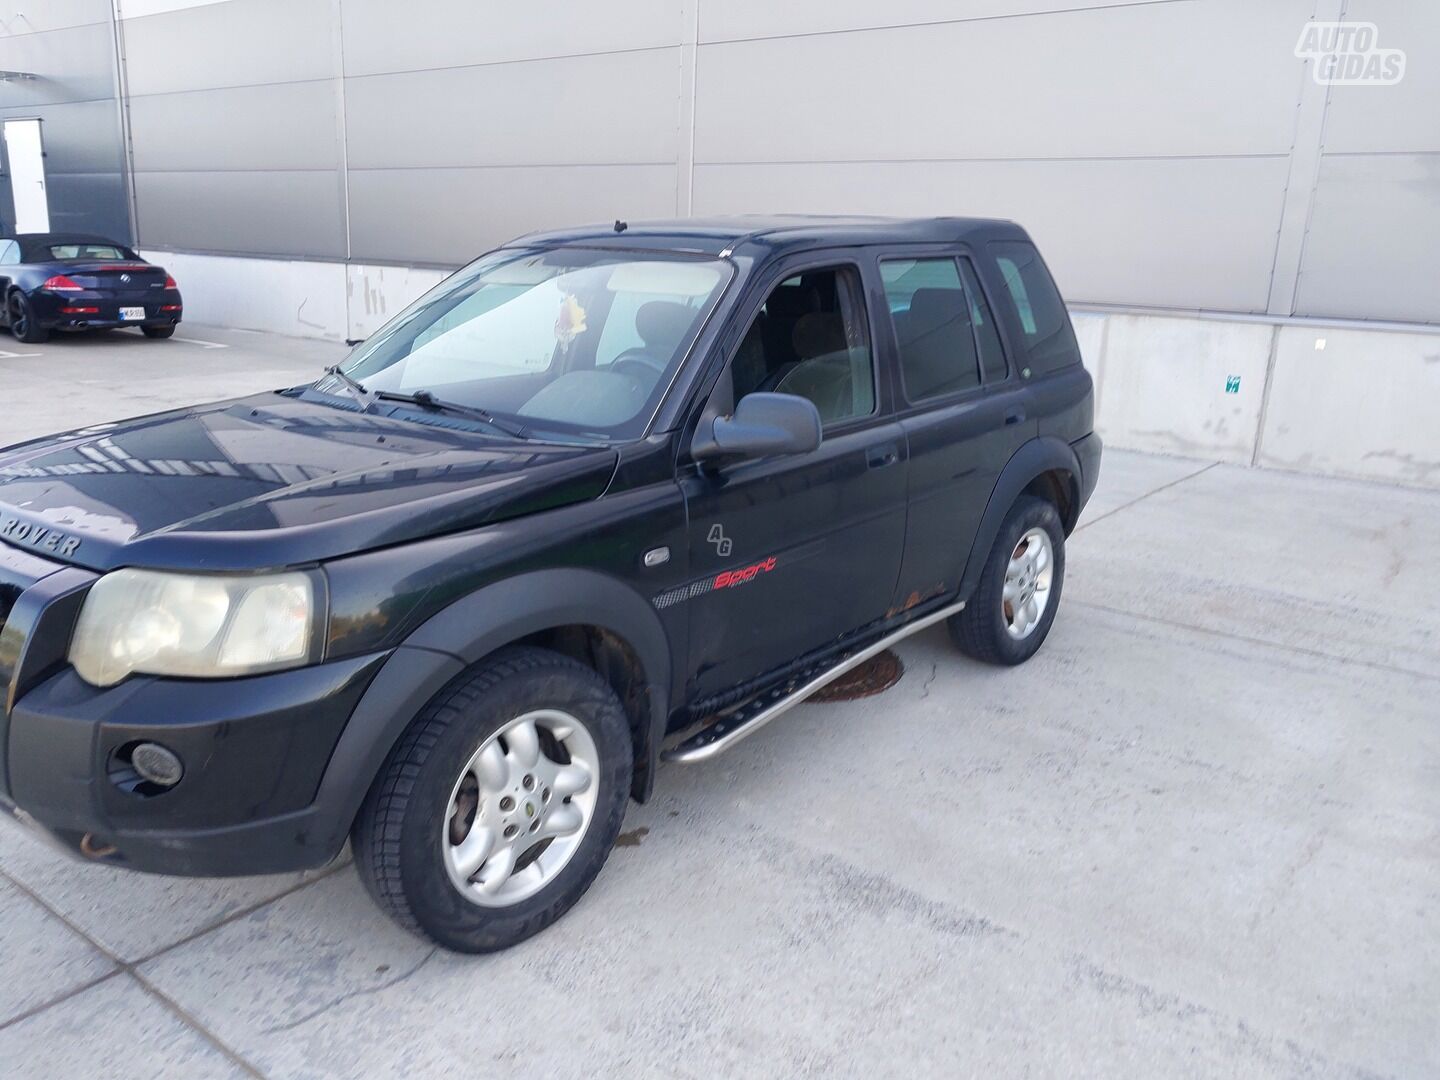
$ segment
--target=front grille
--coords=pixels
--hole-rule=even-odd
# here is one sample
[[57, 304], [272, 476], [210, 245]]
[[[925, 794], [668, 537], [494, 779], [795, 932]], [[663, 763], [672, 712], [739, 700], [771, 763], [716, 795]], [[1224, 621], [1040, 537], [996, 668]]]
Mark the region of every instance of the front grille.
[[24, 632], [18, 623], [12, 624], [15, 606], [24, 592], [43, 578], [62, 567], [5, 543], [0, 543], [0, 797], [8, 797], [9, 791], [6, 756], [9, 731], [8, 703], [12, 681], [15, 676], [23, 643]]
[[17, 585], [0, 582], [0, 796], [8, 796], [10, 791], [8, 775], [7, 749], [9, 729], [9, 714], [8, 703], [10, 682], [18, 662], [18, 634], [6, 632], [9, 616], [21, 592]]
[[12, 609], [20, 594], [18, 585], [0, 583], [0, 631], [2, 631]]

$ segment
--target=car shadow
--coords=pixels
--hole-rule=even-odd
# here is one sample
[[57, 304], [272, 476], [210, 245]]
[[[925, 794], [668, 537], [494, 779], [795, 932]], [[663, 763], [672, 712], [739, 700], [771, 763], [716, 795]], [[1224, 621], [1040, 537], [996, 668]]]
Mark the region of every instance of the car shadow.
[[[80, 331], [52, 332], [44, 345], [63, 344], [67, 347], [80, 347], [106, 345], [152, 344], [163, 344], [167, 339], [148, 339], [136, 328], [116, 328]], [[3, 333], [18, 346], [33, 347], [14, 339], [6, 327]]]

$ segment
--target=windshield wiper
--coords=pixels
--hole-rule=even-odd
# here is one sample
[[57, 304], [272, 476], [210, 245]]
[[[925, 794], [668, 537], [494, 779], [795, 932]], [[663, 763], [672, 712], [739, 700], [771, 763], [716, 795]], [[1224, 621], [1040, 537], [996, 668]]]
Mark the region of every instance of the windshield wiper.
[[331, 365], [324, 369], [325, 373], [335, 378], [353, 398], [361, 403], [363, 411], [367, 410], [373, 402], [373, 392], [369, 390], [361, 383], [342, 370], [339, 365]]
[[524, 427], [499, 419], [483, 409], [446, 401], [438, 398], [428, 390], [419, 390], [408, 394], [385, 391], [372, 392], [376, 399], [416, 405], [427, 410], [450, 413], [481, 421], [517, 439], [528, 440], [530, 435]]

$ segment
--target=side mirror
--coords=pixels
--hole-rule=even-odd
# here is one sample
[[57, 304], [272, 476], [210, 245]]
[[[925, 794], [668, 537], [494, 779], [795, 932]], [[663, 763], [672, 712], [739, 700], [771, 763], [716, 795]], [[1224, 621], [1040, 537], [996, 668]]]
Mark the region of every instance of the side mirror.
[[744, 396], [736, 406], [732, 417], [721, 416], [702, 423], [692, 446], [692, 454], [697, 461], [713, 461], [723, 458], [756, 458], [768, 456], [808, 453], [821, 445], [821, 420], [815, 405], [808, 399], [791, 394], [756, 392]]

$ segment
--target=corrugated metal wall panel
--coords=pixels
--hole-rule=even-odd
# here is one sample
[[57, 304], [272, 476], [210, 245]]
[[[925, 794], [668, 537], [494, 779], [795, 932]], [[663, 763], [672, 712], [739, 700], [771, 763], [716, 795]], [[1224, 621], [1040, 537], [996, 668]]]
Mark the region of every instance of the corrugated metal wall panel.
[[699, 50], [695, 150], [697, 162], [1190, 156], [1288, 153], [1294, 129], [1297, 74], [1290, 52], [1308, 6], [1287, 0], [1251, 10], [1242, 35], [1224, 14], [1237, 8], [1230, 3], [1114, 9], [701, 46]]
[[1296, 314], [1440, 323], [1440, 153], [1424, 154], [1328, 155], [1323, 159], [1299, 279]]
[[436, 262], [455, 266], [523, 232], [589, 221], [673, 215], [676, 177], [673, 165], [556, 166], [439, 169], [355, 170], [350, 177], [353, 257], [379, 262]]
[[[0, 85], [0, 119], [40, 118], [45, 157], [46, 184], [52, 228], [104, 233], [126, 240], [131, 238], [126, 196], [119, 107], [115, 97], [115, 53], [109, 0], [48, 0], [42, 3], [0, 5], [0, 69], [36, 75]], [[13, 225], [13, 201], [7, 160], [5, 173], [0, 173], [0, 231]]]
[[1070, 302], [1106, 302], [1120, 296], [1151, 305], [1256, 312], [1265, 308], [1276, 216], [1284, 191], [1286, 159], [1271, 158], [1105, 161], [806, 164], [802, 165], [701, 165], [696, 169], [695, 212], [730, 213], [782, 210], [976, 214], [1020, 220], [1037, 240]]
[[114, 98], [114, 52], [111, 25], [107, 22], [96, 22], [33, 33], [0, 36], [0, 69], [31, 74], [37, 78], [4, 83], [0, 91], [0, 104], [7, 111], [49, 104]]
[[124, 20], [129, 91], [132, 96], [221, 87], [323, 79], [334, 76], [334, 7], [330, 0], [234, 0]]
[[[203, 249], [335, 257], [348, 251], [342, 152], [349, 156], [349, 253], [373, 261], [457, 262], [513, 232], [587, 218], [672, 214], [689, 186], [690, 139], [694, 139], [693, 211], [847, 208], [916, 213], [994, 213], [1021, 218], [1043, 243], [1070, 297], [1092, 302], [1265, 311], [1278, 254], [1299, 278], [1297, 312], [1440, 322], [1440, 297], [1418, 283], [1435, 278], [1431, 243], [1440, 197], [1432, 155], [1440, 143], [1440, 7], [1387, 0], [1349, 0], [1347, 17], [1378, 22], [1382, 45], [1410, 50], [1409, 72], [1401, 86], [1332, 88], [1319, 170], [1288, 175], [1306, 69], [1291, 53], [1314, 1], [1068, 0], [895, 0], [881, 7], [861, 0], [705, 0], [699, 8], [693, 131], [689, 128], [684, 5], [662, 0], [613, 4], [550, 0], [501, 8], [459, 0], [232, 0], [126, 20], [141, 217], [147, 242]], [[1276, 248], [1288, 182], [1293, 222], [1310, 222], [1306, 240]], [[276, 202], [289, 184], [294, 208]]]
[[0, 38], [17, 36], [94, 23], [109, 24], [111, 17], [111, 0], [44, 0], [40, 3], [12, 0], [0, 4]]
[[430, 0], [398, 7], [392, 0], [344, 0], [343, 15], [345, 65], [347, 76], [475, 65], [673, 46], [681, 41], [680, 5], [673, 0], [627, 0], [623, 3], [596, 3], [585, 0], [533, 0], [520, 4], [477, 3], [473, 0]]
[[330, 82], [300, 82], [171, 93], [132, 98], [130, 114], [137, 172], [200, 170], [339, 170], [341, 164], [336, 94]]
[[679, 49], [675, 48], [631, 53], [605, 54], [354, 78], [345, 81], [349, 162], [353, 169], [585, 163], [674, 163], [678, 139], [675, 93], [679, 79]]
[[337, 258], [344, 255], [343, 197], [338, 174], [330, 171], [287, 172], [248, 170], [238, 171], [136, 172], [135, 178], [140, 234], [145, 245], [204, 251], [288, 255]]
[[700, 22], [701, 42], [813, 34], [959, 21], [975, 21], [1029, 15], [1047, 15], [1062, 11], [1135, 6], [1134, 0], [966, 0], [965, 4], [918, 0], [892, 0], [880, 5], [871, 0], [787, 0], [782, 4], [771, 0], [728, 0], [703, 5]]

